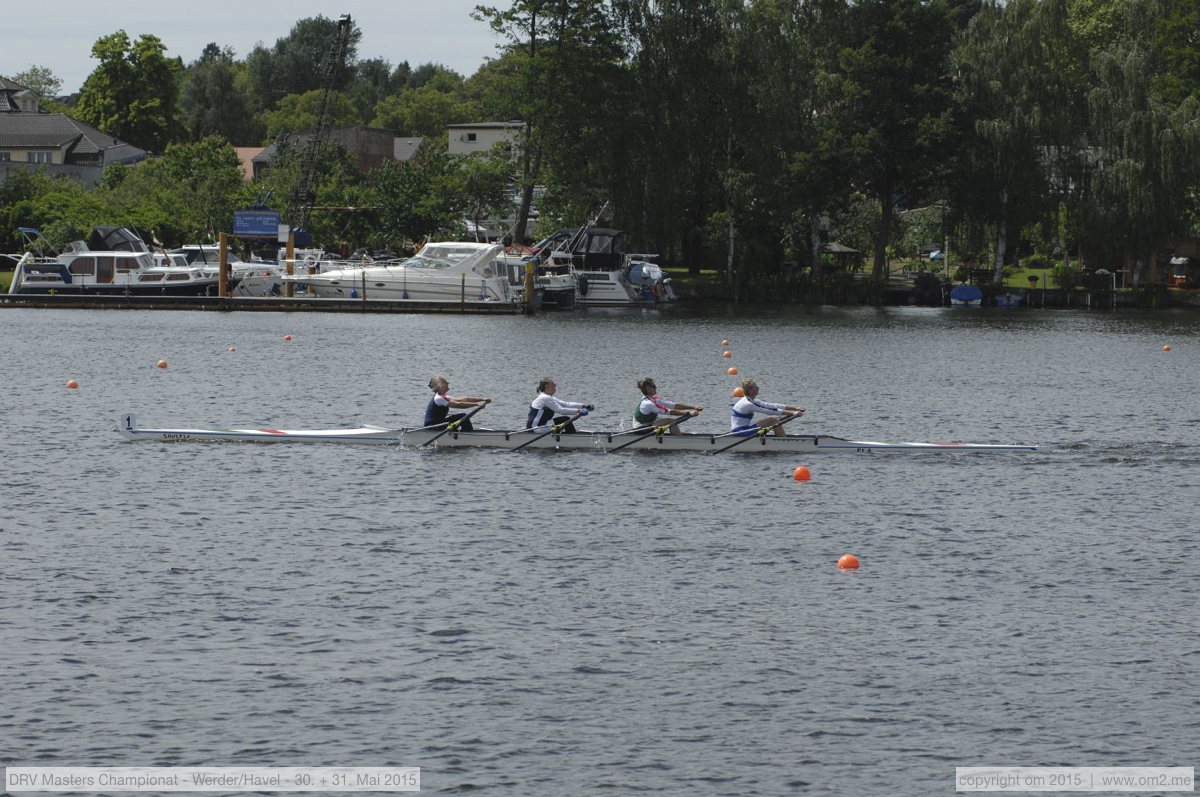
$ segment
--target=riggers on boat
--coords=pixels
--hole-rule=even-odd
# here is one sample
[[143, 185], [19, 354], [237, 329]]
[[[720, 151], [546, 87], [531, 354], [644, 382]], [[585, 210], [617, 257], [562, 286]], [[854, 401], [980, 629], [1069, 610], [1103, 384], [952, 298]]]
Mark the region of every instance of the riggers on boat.
[[132, 413], [121, 417], [118, 430], [126, 439], [172, 442], [240, 441], [268, 443], [318, 443], [387, 444], [416, 448], [432, 441], [437, 448], [480, 447], [514, 449], [550, 449], [606, 451], [620, 447], [622, 451], [690, 451], [716, 453], [726, 449], [732, 452], [787, 453], [828, 452], [868, 453], [894, 451], [915, 452], [982, 452], [1037, 451], [1037, 445], [912, 442], [886, 442], [850, 440], [828, 435], [718, 434], [685, 433], [667, 434], [648, 428], [622, 431], [584, 431], [574, 434], [555, 432], [536, 438], [543, 433], [528, 429], [502, 430], [446, 431], [444, 426], [406, 429], [375, 426], [314, 430], [230, 428], [139, 428]]

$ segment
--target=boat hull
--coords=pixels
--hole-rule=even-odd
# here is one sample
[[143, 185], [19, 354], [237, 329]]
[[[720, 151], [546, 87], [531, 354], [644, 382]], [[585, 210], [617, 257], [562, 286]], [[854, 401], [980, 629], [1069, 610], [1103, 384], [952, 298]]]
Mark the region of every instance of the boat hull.
[[959, 453], [972, 452], [1036, 451], [1037, 445], [857, 441], [823, 435], [755, 435], [750, 439], [724, 434], [631, 435], [627, 432], [586, 431], [575, 434], [550, 434], [543, 436], [529, 430], [485, 430], [446, 432], [440, 429], [393, 429], [372, 426], [329, 430], [231, 429], [179, 428], [168, 429], [138, 428], [132, 414], [121, 419], [118, 431], [127, 439], [172, 442], [344, 443], [422, 447], [431, 444], [439, 448], [483, 447], [487, 448], [607, 451], [619, 447], [624, 451], [686, 451], [716, 453], [743, 439], [729, 452], [756, 453], [806, 453], [810, 452], [865, 453], [894, 451]]

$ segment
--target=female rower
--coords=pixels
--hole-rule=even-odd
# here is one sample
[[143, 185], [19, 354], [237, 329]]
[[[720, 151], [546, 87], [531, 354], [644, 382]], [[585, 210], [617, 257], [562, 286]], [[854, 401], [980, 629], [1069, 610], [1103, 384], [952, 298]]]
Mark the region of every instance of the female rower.
[[[771, 403], [758, 399], [759, 388], [755, 380], [750, 378], [740, 381], [744, 395], [733, 405], [731, 415], [731, 431], [737, 433], [747, 433], [768, 426], [774, 426], [773, 432], [777, 435], [784, 434], [779, 421], [773, 421], [773, 417], [793, 417], [803, 414], [805, 410], [803, 407]], [[756, 423], [753, 419], [756, 414], [768, 416], [760, 418]]]
[[424, 422], [425, 427], [438, 426], [461, 420], [460, 429], [464, 431], [474, 431], [470, 420], [465, 413], [449, 414], [449, 409], [465, 409], [485, 406], [493, 400], [489, 397], [451, 397], [447, 395], [449, 385], [445, 375], [436, 375], [430, 378], [428, 386], [435, 392], [427, 407]]
[[657, 388], [653, 379], [648, 376], [637, 381], [637, 386], [644, 397], [633, 412], [634, 420], [638, 425], [652, 427], [658, 424], [659, 416], [677, 416], [676, 420], [670, 420], [667, 426], [667, 433], [677, 433], [677, 426], [682, 418], [695, 417], [704, 407], [670, 401], [657, 394]]
[[556, 384], [551, 377], [542, 377], [537, 386], [538, 395], [531, 403], [527, 418], [526, 428], [541, 432], [549, 431], [551, 425], [566, 424], [565, 432], [575, 434], [576, 430], [567, 413], [575, 414], [582, 410], [592, 411], [595, 407], [590, 404], [565, 401], [555, 398]]

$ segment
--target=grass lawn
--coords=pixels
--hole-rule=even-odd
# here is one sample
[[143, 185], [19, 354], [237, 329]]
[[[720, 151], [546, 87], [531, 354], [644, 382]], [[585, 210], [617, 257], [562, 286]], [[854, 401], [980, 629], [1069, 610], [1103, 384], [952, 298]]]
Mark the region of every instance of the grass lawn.
[[0, 293], [7, 293], [14, 273], [13, 271], [0, 271]]

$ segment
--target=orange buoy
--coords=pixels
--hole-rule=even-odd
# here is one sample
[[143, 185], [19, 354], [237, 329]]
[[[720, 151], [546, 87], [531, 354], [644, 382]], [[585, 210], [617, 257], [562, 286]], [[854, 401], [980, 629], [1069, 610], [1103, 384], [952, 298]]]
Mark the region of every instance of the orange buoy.
[[852, 554], [845, 554], [839, 558], [837, 565], [839, 569], [846, 570], [855, 570], [860, 567], [860, 563], [857, 557]]
[[284, 342], [285, 341], [291, 341], [293, 337], [289, 334], [288, 334], [283, 337]]
[[731, 342], [727, 339], [721, 341], [723, 346], [729, 346]]
[[166, 360], [160, 360], [156, 362], [156, 367], [161, 369], [165, 369], [169, 366]]
[[236, 347], [232, 346], [229, 346], [227, 350], [227, 351], [231, 352], [235, 352], [236, 351]]
[[1170, 352], [1173, 348], [1169, 345], [1164, 345], [1162, 350], [1165, 352]]
[[739, 386], [733, 389], [732, 394], [735, 397], [744, 397], [745, 394], [744, 389]]
[[723, 357], [727, 358], [731, 358], [732, 356], [731, 351], [727, 350], [723, 352]]
[[734, 367], [732, 367], [727, 370], [727, 374], [732, 375], [737, 375], [738, 373], [738, 369]]
[[806, 466], [799, 466], [794, 470], [793, 475], [794, 480], [799, 481], [809, 481], [811, 478], [811, 472]]
[[78, 382], [72, 378], [71, 380], [67, 381], [66, 386], [69, 389], [78, 389]]

